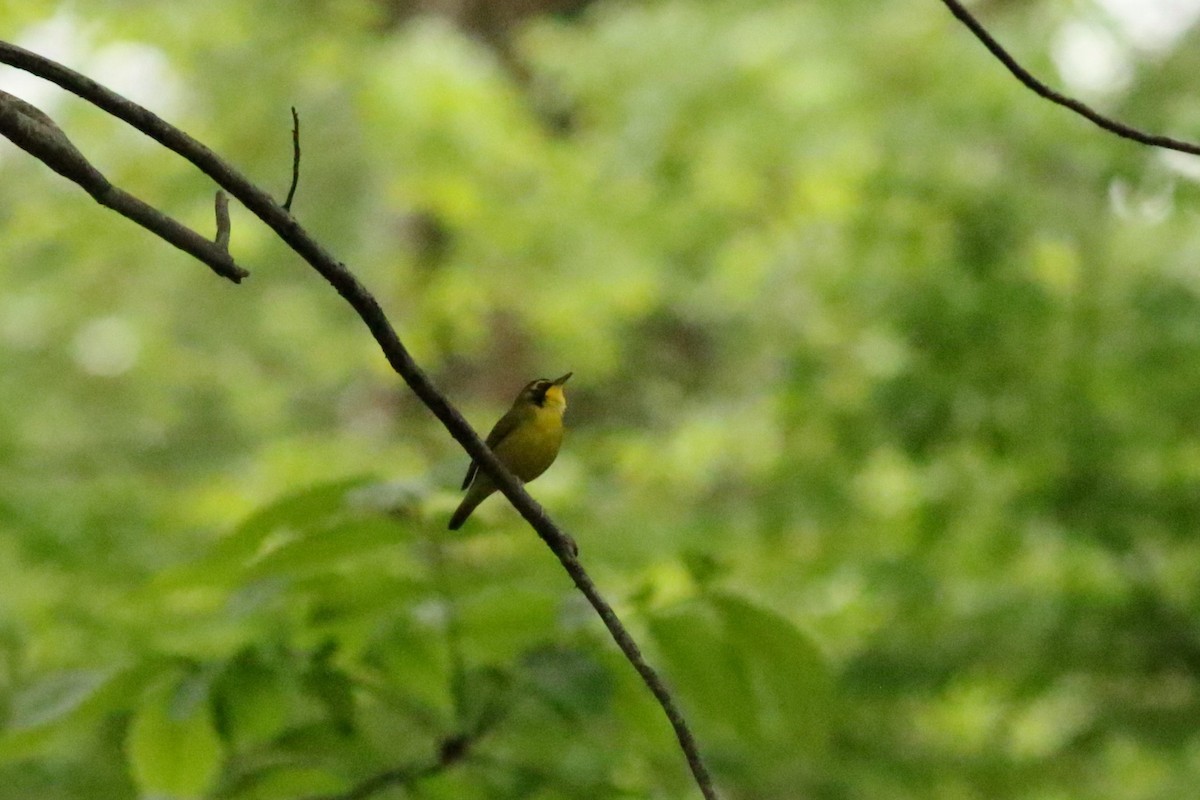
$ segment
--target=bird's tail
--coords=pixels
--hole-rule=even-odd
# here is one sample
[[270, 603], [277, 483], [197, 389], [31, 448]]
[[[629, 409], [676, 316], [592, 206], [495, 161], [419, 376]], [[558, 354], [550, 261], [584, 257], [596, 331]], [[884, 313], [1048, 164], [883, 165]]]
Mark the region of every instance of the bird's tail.
[[458, 530], [479, 504], [491, 494], [494, 489], [489, 489], [485, 491], [479, 491], [477, 486], [473, 485], [450, 519], [448, 526], [449, 530]]

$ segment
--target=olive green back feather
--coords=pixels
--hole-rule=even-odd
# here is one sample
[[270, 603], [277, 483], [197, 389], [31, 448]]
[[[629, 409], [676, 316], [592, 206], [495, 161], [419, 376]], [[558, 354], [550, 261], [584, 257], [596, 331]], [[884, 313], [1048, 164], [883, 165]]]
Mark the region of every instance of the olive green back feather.
[[[494, 426], [486, 438], [485, 442], [489, 448], [494, 451], [497, 447], [521, 422], [528, 414], [518, 405], [514, 405]], [[478, 471], [478, 464], [472, 459], [461, 488], [465, 490], [473, 483]]]

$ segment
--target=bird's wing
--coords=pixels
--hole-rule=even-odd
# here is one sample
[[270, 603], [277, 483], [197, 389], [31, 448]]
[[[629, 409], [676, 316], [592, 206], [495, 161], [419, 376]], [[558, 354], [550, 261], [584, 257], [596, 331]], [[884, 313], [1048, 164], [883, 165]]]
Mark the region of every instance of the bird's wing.
[[[519, 413], [515, 409], [511, 409], [494, 426], [485, 441], [488, 447], [494, 451], [499, 444], [518, 426], [521, 420]], [[467, 489], [475, 479], [478, 471], [478, 464], [473, 460], [470, 464], [462, 486], [463, 490]]]

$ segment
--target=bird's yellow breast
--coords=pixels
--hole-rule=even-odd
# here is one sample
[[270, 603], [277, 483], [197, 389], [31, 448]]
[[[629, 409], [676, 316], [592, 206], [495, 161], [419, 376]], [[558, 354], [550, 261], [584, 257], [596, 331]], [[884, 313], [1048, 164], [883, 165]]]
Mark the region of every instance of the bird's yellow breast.
[[495, 451], [498, 458], [521, 480], [528, 482], [542, 474], [553, 462], [560, 448], [563, 436], [562, 409], [550, 407], [536, 407], [532, 415], [515, 428], [497, 447]]

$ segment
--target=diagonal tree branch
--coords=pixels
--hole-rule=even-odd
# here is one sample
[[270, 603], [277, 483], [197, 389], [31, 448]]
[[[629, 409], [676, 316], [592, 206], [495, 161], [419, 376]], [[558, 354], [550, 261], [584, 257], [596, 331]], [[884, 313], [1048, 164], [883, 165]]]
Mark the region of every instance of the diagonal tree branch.
[[0, 91], [0, 134], [63, 176], [77, 184], [99, 203], [128, 218], [206, 264], [219, 275], [236, 283], [249, 274], [234, 262], [227, 249], [228, 233], [228, 210], [222, 220], [221, 200], [217, 205], [217, 241], [211, 241], [109, 182], [69, 140], [52, 119], [30, 104], [6, 92]]
[[998, 60], [1025, 86], [1047, 100], [1075, 112], [1102, 128], [1119, 136], [1144, 144], [1194, 155], [1200, 155], [1200, 145], [1160, 135], [1146, 133], [1100, 113], [1080, 101], [1056, 91], [1035, 77], [1009, 54], [974, 16], [957, 0], [941, 0], [951, 13], [971, 31]]
[[550, 548], [597, 613], [620, 649], [660, 704], [671, 725], [696, 782], [706, 800], [719, 798], [691, 731], [663, 680], [644, 658], [638, 646], [577, 558], [572, 542], [488, 448], [448, 399], [438, 390], [408, 352], [372, 294], [280, 205], [208, 148], [145, 109], [71, 69], [7, 42], [0, 41], [0, 61], [52, 82], [126, 122], [192, 163], [262, 220], [299, 255], [321, 274], [354, 309], [374, 336], [390, 365], [493, 481]]

